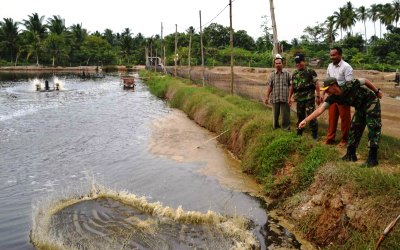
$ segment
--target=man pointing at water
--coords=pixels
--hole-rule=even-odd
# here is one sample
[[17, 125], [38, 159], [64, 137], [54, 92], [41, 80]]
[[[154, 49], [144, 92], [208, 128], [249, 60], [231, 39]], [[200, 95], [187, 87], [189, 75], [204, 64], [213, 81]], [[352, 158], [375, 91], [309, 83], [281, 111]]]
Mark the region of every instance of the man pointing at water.
[[377, 88], [367, 79], [355, 79], [351, 81], [347, 81], [343, 85], [339, 86], [336, 78], [332, 77], [328, 77], [320, 89], [325, 91], [328, 95], [323, 104], [319, 106], [316, 110], [303, 120], [299, 125], [299, 129], [304, 128], [308, 122], [316, 118], [324, 112], [332, 104], [336, 103], [340, 105], [346, 104], [355, 108], [355, 112], [352, 119], [348, 142], [347, 153], [341, 158], [346, 161], [357, 161], [356, 150], [358, 146], [364, 130], [367, 125], [368, 129], [368, 139], [369, 153], [367, 161], [362, 166], [371, 167], [378, 165], [377, 152], [381, 134], [381, 111], [379, 98], [380, 100], [382, 97], [382, 93], [379, 88]]

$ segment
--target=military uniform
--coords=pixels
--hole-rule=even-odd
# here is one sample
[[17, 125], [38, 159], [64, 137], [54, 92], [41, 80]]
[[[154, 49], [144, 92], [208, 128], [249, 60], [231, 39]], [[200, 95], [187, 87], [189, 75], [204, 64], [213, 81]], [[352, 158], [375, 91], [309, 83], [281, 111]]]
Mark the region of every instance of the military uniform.
[[[301, 70], [295, 70], [292, 75], [292, 84], [293, 88], [294, 98], [296, 102], [297, 117], [298, 119], [297, 126], [298, 128], [299, 123], [303, 120], [315, 110], [315, 93], [317, 78], [317, 73], [312, 69], [305, 68]], [[317, 119], [310, 120], [310, 127], [312, 131], [313, 136], [316, 140], [318, 132], [318, 126]], [[301, 136], [303, 132], [303, 129], [298, 129], [297, 132]]]
[[381, 135], [381, 111], [379, 99], [375, 93], [364, 86], [364, 81], [360, 79], [355, 79], [348, 82], [339, 87], [342, 89], [342, 95], [331, 95], [327, 97], [324, 104], [327, 109], [331, 103], [337, 103], [341, 105], [346, 104], [355, 107], [355, 112], [352, 119], [348, 143], [348, 147], [357, 148], [366, 125], [368, 128], [368, 134], [369, 142], [368, 146], [371, 148], [378, 148]]

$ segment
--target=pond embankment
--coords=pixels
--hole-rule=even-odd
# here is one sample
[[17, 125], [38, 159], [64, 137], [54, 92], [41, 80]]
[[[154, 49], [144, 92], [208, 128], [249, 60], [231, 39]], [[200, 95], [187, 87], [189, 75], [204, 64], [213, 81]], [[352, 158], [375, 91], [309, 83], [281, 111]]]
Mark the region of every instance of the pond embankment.
[[[263, 188], [264, 194], [268, 197], [269, 207], [274, 213], [283, 217], [293, 226], [293, 230], [307, 239], [317, 248], [352, 249], [369, 249], [375, 247], [379, 238], [388, 224], [398, 216], [400, 204], [400, 154], [400, 139], [383, 135], [379, 154], [380, 166], [373, 168], [362, 168], [361, 163], [365, 160], [367, 152], [367, 139], [365, 134], [361, 142], [358, 162], [350, 163], [339, 161], [341, 152], [338, 148], [313, 141], [307, 130], [303, 137], [299, 137], [293, 132], [272, 130], [272, 117], [271, 110], [259, 102], [239, 97], [211, 87], [201, 87], [192, 84], [187, 80], [163, 76], [148, 72], [141, 72], [153, 94], [168, 100], [171, 106], [182, 110], [199, 125], [219, 135], [217, 139], [241, 161], [241, 170], [253, 177]], [[393, 249], [400, 244], [400, 225], [381, 243], [383, 249]], [[322, 123], [320, 136], [327, 132]]]

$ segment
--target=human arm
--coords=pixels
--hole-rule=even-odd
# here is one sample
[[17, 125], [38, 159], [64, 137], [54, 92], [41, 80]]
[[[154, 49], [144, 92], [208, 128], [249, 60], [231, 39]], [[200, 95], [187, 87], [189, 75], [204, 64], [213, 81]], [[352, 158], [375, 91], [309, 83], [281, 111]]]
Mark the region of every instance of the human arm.
[[[318, 79], [315, 83], [315, 90], [316, 102], [318, 106], [323, 102], [323, 95], [321, 95], [320, 89], [320, 85]], [[324, 94], [323, 92], [322, 94]]]
[[266, 100], [265, 98], [264, 103], [267, 104], [269, 103], [269, 97], [272, 91], [272, 86], [268, 85], [270, 86], [267, 86]]
[[291, 105], [293, 101], [292, 102], [293, 92], [293, 85], [290, 85], [289, 91], [289, 95], [288, 100], [289, 105]]
[[354, 77], [353, 76], [353, 68], [348, 64], [347, 64], [344, 69], [343, 73], [344, 75], [344, 79], [347, 83], [347, 81], [352, 81]]
[[377, 88], [377, 87], [373, 85], [371, 81], [367, 79], [363, 79], [364, 81], [364, 85], [366, 86], [375, 93], [378, 98], [381, 99], [383, 95], [381, 91], [380, 92], [380, 88]]
[[321, 105], [312, 113], [308, 116], [302, 121], [299, 124], [299, 129], [301, 129], [305, 127], [307, 123], [308, 122], [316, 118], [322, 114], [329, 106], [330, 105], [326, 102]]

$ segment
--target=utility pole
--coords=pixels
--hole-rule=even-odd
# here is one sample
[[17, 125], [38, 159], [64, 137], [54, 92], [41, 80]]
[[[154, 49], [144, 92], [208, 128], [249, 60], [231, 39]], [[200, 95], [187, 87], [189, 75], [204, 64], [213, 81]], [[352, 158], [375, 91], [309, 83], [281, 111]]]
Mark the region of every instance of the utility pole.
[[175, 48], [174, 63], [175, 63], [174, 66], [174, 75], [176, 78], [177, 74], [177, 24], [175, 24], [176, 28], [175, 35]]
[[233, 95], [233, 91], [234, 75], [233, 66], [234, 62], [233, 55], [233, 36], [232, 19], [232, 0], [229, 0], [230, 10], [230, 44], [231, 62], [231, 95]]
[[161, 45], [160, 43], [161, 47], [160, 49], [161, 49], [160, 57], [162, 58], [162, 62], [160, 62], [164, 65], [163, 50], [163, 24], [161, 21]]
[[189, 45], [188, 58], [188, 66], [189, 80], [191, 80], [191, 52], [192, 36], [192, 29], [190, 29]]
[[203, 41], [203, 36], [202, 27], [201, 14], [201, 10], [199, 11], [200, 21], [200, 34], [201, 46], [201, 50], [202, 66], [202, 84], [204, 88], [205, 83], [204, 70], [205, 72], [204, 65], [204, 58]]
[[275, 55], [279, 53], [280, 53], [279, 43], [278, 40], [277, 29], [275, 17], [274, 11], [274, 7], [273, 0], [269, 0], [270, 4], [270, 9], [272, 22], [273, 34], [273, 54]]

